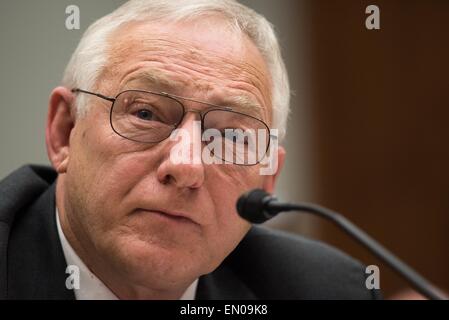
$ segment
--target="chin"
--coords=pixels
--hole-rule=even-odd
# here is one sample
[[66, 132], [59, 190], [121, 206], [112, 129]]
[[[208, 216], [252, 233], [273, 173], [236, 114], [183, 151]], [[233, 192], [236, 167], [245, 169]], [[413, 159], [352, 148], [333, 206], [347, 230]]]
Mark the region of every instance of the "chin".
[[179, 247], [171, 245], [167, 246], [153, 239], [149, 242], [147, 238], [134, 237], [134, 239], [124, 239], [120, 241], [119, 258], [119, 263], [129, 279], [134, 283], [142, 285], [161, 287], [161, 289], [170, 286], [190, 284], [195, 279], [201, 275], [209, 272], [210, 265], [204, 255], [200, 254], [201, 250], [192, 251], [191, 248]]

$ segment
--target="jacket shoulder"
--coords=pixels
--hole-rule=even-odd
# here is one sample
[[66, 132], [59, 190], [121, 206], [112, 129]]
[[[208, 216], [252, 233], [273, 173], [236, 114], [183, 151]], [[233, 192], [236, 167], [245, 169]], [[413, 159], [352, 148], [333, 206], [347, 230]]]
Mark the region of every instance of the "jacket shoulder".
[[[20, 168], [9, 175], [0, 182], [0, 299], [4, 299], [7, 297], [8, 257], [11, 234], [14, 224], [25, 211], [46, 191], [56, 178], [56, 172], [49, 167], [36, 165], [28, 165]], [[27, 253], [27, 250], [22, 251]]]
[[26, 165], [13, 172], [1, 181], [0, 182], [0, 222], [9, 226], [11, 225], [16, 213], [28, 206], [51, 185], [56, 178], [56, 172], [51, 168], [46, 166], [32, 165]]
[[254, 226], [233, 253], [229, 260], [235, 273], [262, 299], [374, 299], [379, 297], [379, 293], [367, 289], [365, 285], [366, 276], [365, 269], [361, 263], [338, 250], [326, 244], [295, 235], [262, 227]]

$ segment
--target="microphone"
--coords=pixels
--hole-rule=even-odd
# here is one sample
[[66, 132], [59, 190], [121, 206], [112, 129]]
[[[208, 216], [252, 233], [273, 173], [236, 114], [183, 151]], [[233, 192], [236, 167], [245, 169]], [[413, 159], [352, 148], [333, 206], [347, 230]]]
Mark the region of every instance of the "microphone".
[[342, 229], [350, 236], [360, 243], [377, 257], [384, 262], [405, 279], [418, 291], [427, 297], [433, 300], [448, 300], [440, 291], [410, 267], [399, 259], [389, 251], [339, 213], [315, 204], [303, 203], [296, 204], [280, 202], [277, 198], [263, 190], [259, 189], [254, 189], [242, 195], [237, 202], [237, 210], [240, 216], [249, 222], [258, 224], [267, 221], [282, 212], [293, 211], [300, 211], [314, 214], [331, 221]]

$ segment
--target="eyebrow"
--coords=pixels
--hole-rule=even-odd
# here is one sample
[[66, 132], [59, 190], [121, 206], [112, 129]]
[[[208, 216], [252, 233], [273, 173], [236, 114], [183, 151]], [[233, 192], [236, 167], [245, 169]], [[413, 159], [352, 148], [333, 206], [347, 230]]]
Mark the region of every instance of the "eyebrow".
[[139, 82], [146, 86], [150, 87], [155, 86], [159, 87], [172, 88], [182, 85], [183, 83], [182, 81], [170, 79], [170, 78], [159, 72], [152, 71], [148, 70], [143, 70], [136, 73], [126, 80], [124, 85], [125, 87], [130, 83], [135, 82]]
[[245, 95], [238, 95], [234, 96], [228, 97], [226, 99], [222, 100], [224, 105], [230, 107], [235, 111], [244, 113], [252, 116], [256, 116], [262, 119], [263, 113], [263, 109], [261, 105], [253, 99]]
[[[225, 107], [229, 107], [234, 111], [239, 112], [262, 119], [263, 117], [263, 107], [255, 100], [247, 95], [235, 95], [218, 99], [219, 103], [213, 103], [194, 99], [194, 98], [179, 96], [178, 97], [212, 106]], [[128, 87], [130, 83], [138, 82], [146, 87], [144, 89], [149, 87], [166, 88], [170, 91], [169, 89], [180, 87], [186, 84], [186, 81], [174, 80], [166, 76], [162, 73], [152, 70], [144, 70], [136, 73], [126, 80], [124, 84], [124, 88], [135, 89], [137, 88]], [[178, 96], [169, 92], [166, 93], [171, 94], [174, 96]]]

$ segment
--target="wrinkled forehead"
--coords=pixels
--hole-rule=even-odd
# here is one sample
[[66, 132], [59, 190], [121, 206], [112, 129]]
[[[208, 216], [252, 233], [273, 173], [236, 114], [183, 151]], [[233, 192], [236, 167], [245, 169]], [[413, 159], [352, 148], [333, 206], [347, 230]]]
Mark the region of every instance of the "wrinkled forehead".
[[[265, 116], [267, 120], [271, 119], [271, 79], [265, 62], [260, 52], [249, 38], [222, 20], [212, 17], [196, 21], [180, 22], [173, 24], [132, 22], [121, 27], [112, 35], [107, 53], [108, 57], [108, 66], [102, 76], [111, 90], [132, 89], [132, 84], [139, 83], [139, 77], [144, 76], [141, 82], [157, 78], [167, 92], [185, 95], [184, 89], [193, 89], [200, 94], [196, 98], [203, 98], [205, 92], [226, 95], [235, 95], [236, 99], [253, 100], [252, 105], [265, 109]], [[150, 77], [153, 71], [155, 76]], [[149, 89], [141, 87], [138, 89]]]

